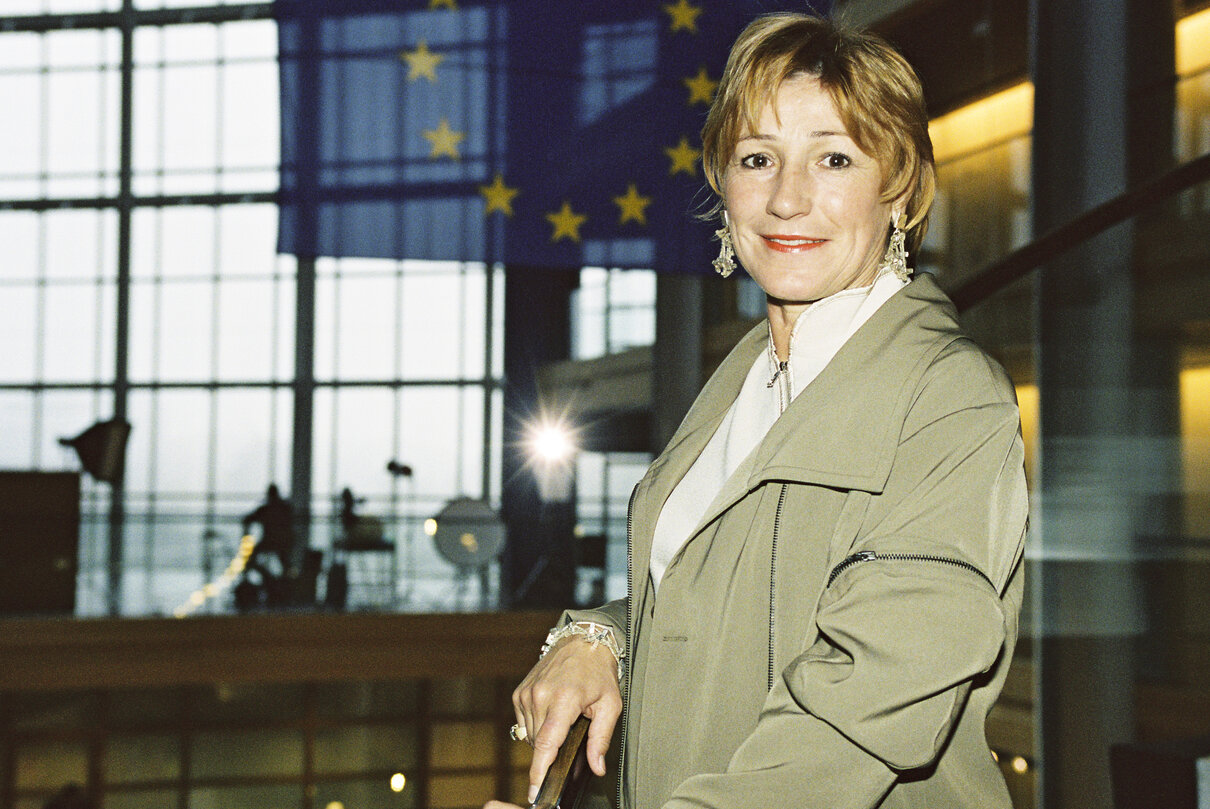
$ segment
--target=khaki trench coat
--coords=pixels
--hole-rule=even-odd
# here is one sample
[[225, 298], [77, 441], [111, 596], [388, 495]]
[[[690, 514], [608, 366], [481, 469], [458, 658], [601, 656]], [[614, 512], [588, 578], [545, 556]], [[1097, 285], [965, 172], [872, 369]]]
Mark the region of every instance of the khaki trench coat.
[[1022, 592], [1022, 554], [1028, 507], [1018, 413], [1012, 388], [1003, 370], [960, 332], [952, 305], [929, 276], [923, 274], [885, 303], [790, 406], [712, 504], [699, 527], [670, 563], [655, 599], [647, 572], [654, 526], [663, 502], [702, 450], [733, 402], [754, 359], [767, 345], [767, 325], [757, 326], [739, 343], [704, 388], [679, 429], [633, 492], [630, 511], [630, 597], [595, 610], [567, 612], [563, 620], [603, 620], [625, 635], [630, 660], [623, 688], [625, 712], [613, 742], [625, 748], [621, 802], [634, 809], [698, 807], [808, 807], [822, 809], [913, 807], [992, 809], [1011, 806], [1006, 787], [986, 743], [984, 725], [1011, 662]]

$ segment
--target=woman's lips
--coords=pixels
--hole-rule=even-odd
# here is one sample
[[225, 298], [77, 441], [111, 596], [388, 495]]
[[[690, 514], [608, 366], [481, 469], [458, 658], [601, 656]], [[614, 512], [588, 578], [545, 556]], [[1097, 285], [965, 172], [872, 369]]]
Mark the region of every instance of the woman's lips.
[[826, 239], [815, 239], [799, 236], [772, 234], [761, 236], [767, 247], [772, 250], [785, 253], [794, 253], [805, 252], [824, 245], [827, 241]]

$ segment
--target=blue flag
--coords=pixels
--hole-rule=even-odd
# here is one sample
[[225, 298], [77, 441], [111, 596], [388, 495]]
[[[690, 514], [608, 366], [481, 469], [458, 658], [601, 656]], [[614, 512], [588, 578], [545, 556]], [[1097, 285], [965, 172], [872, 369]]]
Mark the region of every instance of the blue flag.
[[697, 218], [712, 203], [700, 164], [700, 131], [732, 40], [757, 14], [782, 9], [824, 11], [829, 4], [767, 0], [581, 0], [559, 4], [547, 0], [276, 0], [280, 44], [282, 147], [279, 253], [309, 256], [482, 261], [548, 267], [600, 266], [705, 273], [717, 248], [712, 225]]

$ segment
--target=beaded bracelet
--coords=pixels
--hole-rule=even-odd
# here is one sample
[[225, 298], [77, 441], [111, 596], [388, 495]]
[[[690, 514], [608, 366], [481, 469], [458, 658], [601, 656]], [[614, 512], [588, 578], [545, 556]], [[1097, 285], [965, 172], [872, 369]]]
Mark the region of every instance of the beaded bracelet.
[[623, 678], [625, 653], [618, 643], [613, 628], [607, 625], [590, 622], [573, 622], [550, 630], [540, 651], [539, 659], [543, 658], [559, 641], [571, 636], [581, 636], [591, 644], [592, 648], [602, 645], [613, 655], [617, 663], [617, 676], [619, 681]]

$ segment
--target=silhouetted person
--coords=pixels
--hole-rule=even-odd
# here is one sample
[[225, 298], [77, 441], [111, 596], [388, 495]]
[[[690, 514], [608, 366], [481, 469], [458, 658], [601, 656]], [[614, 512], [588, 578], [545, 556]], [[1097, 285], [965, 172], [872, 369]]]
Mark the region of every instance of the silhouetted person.
[[[261, 537], [255, 546], [247, 563], [247, 569], [259, 572], [266, 583], [272, 578], [283, 578], [289, 576], [294, 564], [293, 510], [289, 502], [282, 498], [276, 484], [271, 484], [268, 488], [265, 502], [242, 519], [245, 534], [249, 532], [253, 524], [261, 524]], [[267, 569], [261, 559], [266, 554], [275, 554], [280, 561], [280, 572], [275, 574]]]
[[359, 518], [354, 510], [360, 501], [354, 495], [350, 489], [346, 487], [342, 491], [340, 496], [341, 504], [341, 509], [339, 517], [343, 532], [343, 538], [346, 544], [351, 544], [353, 540], [353, 533]]

